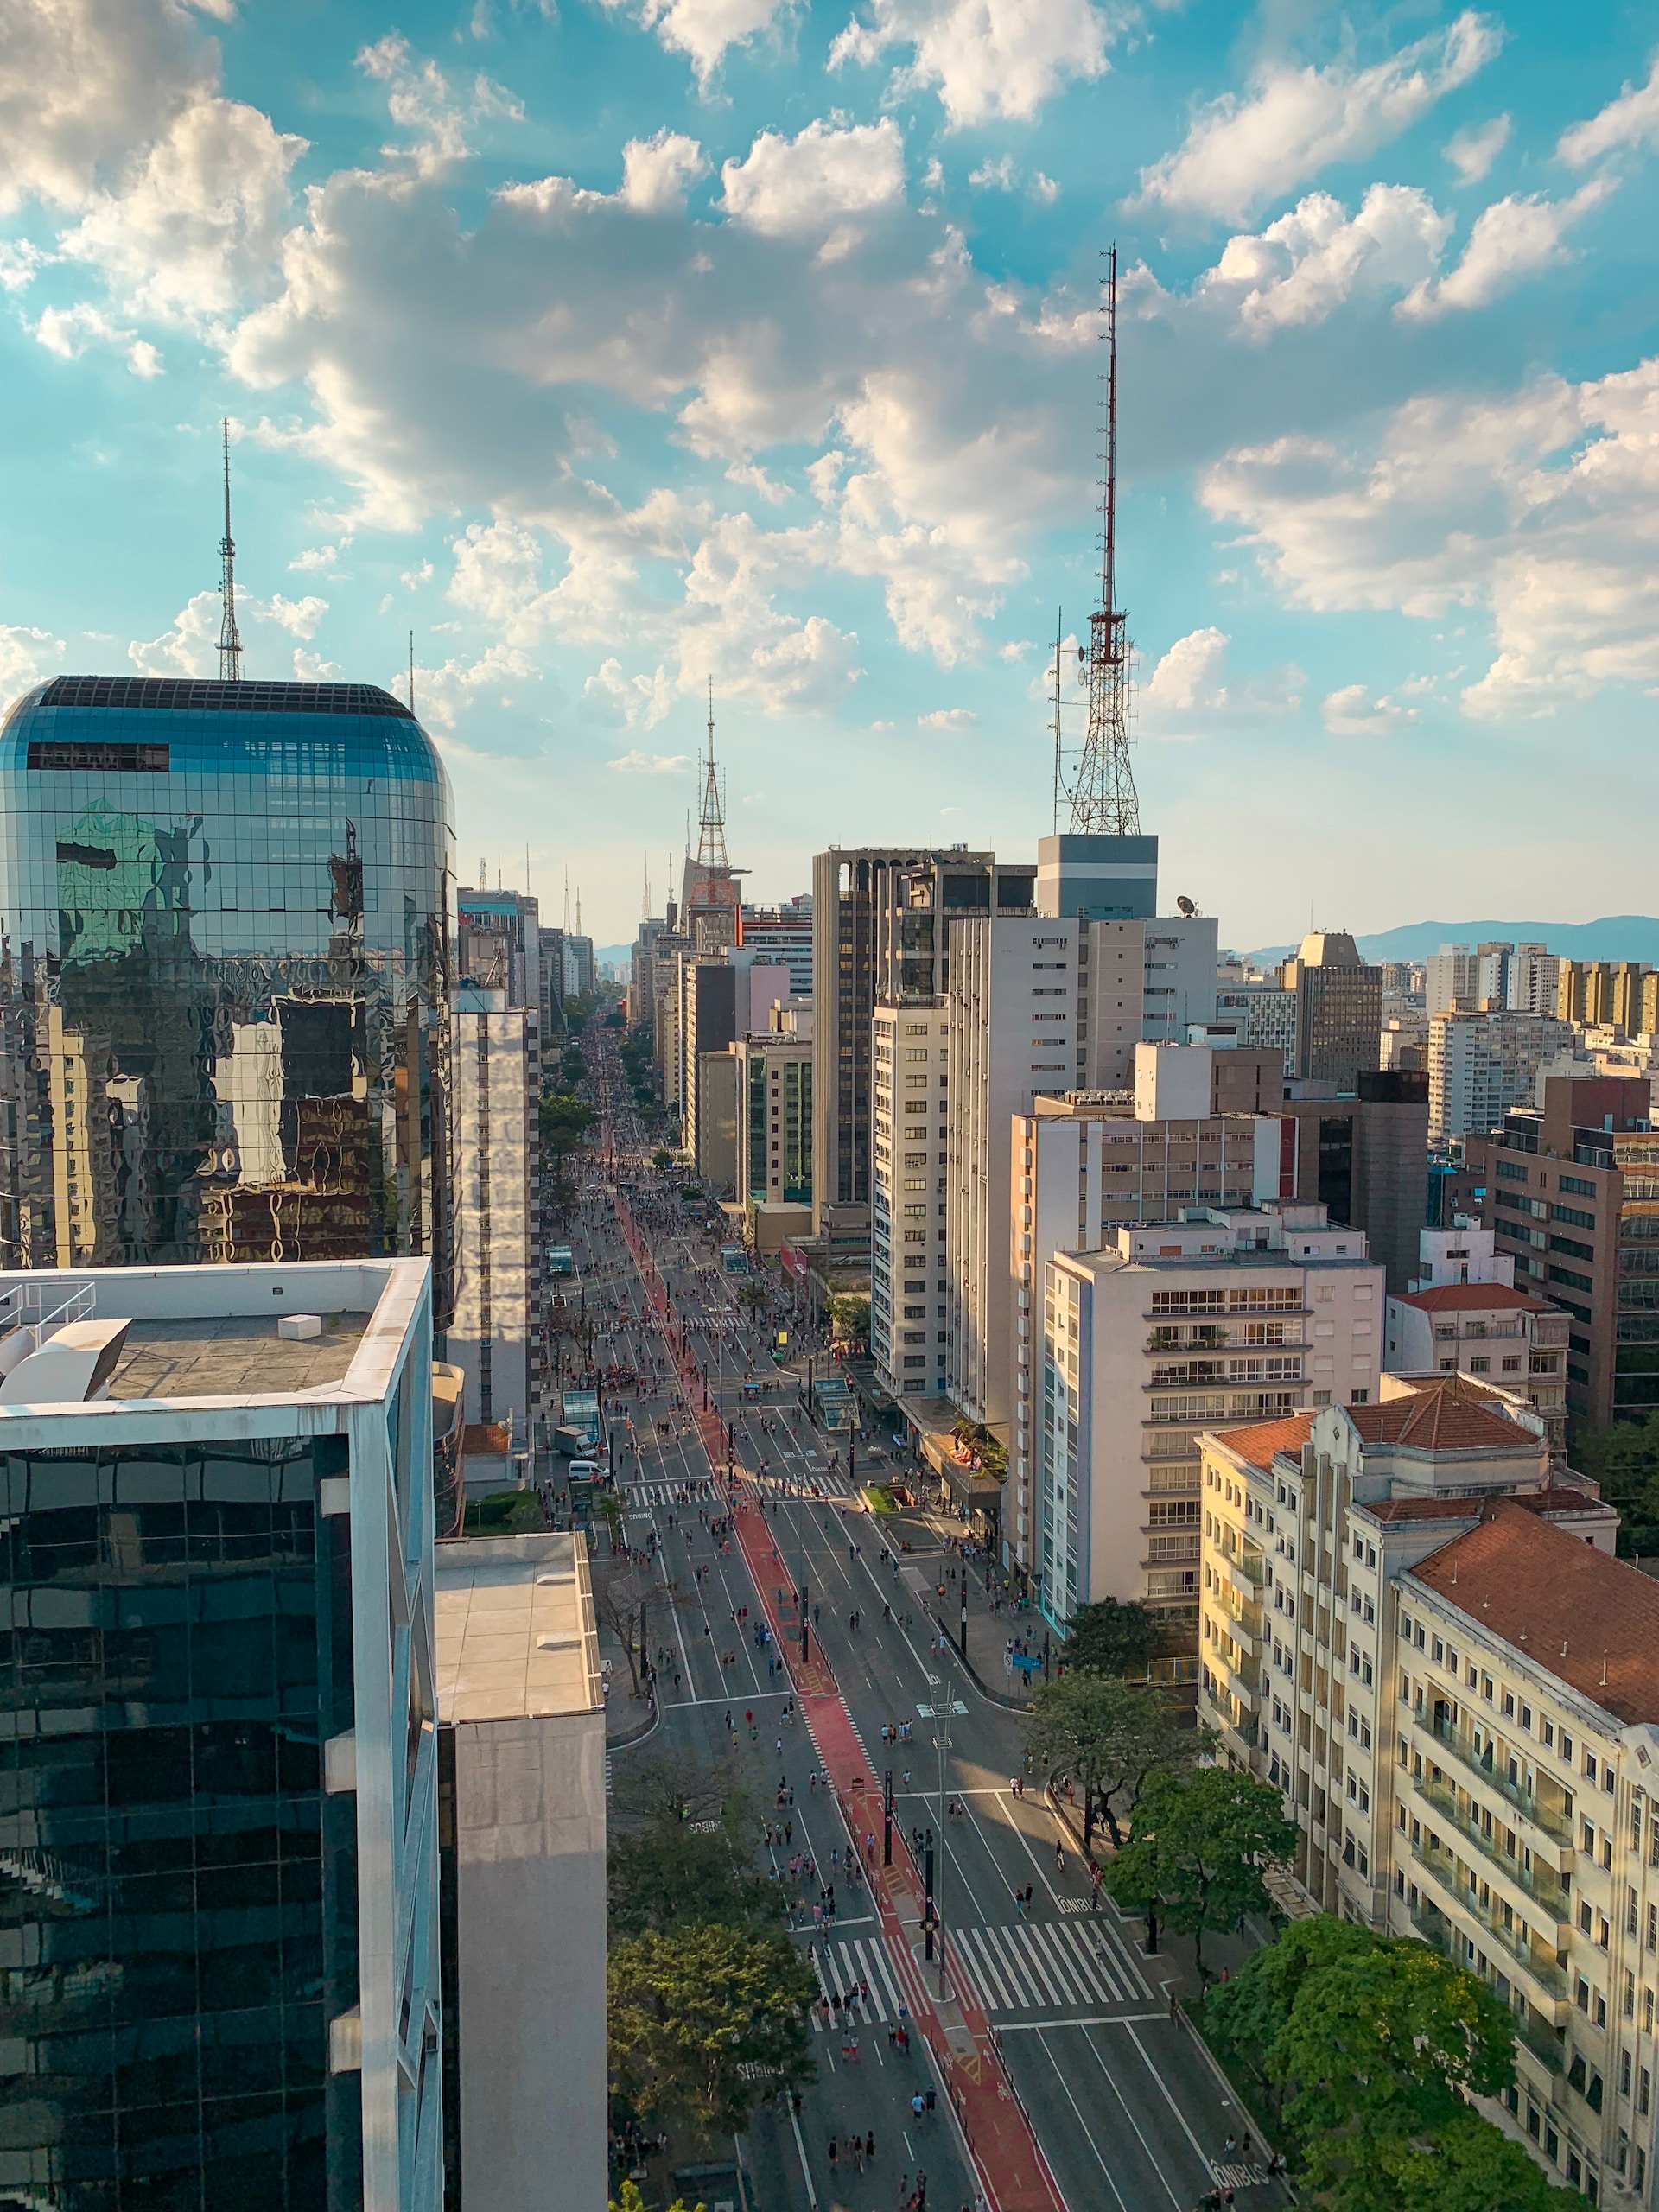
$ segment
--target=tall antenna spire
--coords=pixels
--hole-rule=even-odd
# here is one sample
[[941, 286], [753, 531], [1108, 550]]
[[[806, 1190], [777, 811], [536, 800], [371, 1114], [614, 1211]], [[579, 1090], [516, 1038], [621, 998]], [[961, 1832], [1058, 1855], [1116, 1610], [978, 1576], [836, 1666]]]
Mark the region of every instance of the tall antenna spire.
[[712, 682], [711, 677], [709, 684], [708, 718], [708, 747], [704, 788], [696, 857], [700, 865], [724, 868], [728, 866], [723, 815], [723, 805], [715, 768]]
[[651, 920], [651, 890], [648, 852], [645, 860], [644, 887], [642, 906], [642, 919], [647, 921]]
[[567, 863], [564, 869], [563, 925], [564, 932], [568, 935], [571, 933], [570, 904], [569, 868]]
[[221, 556], [221, 590], [223, 610], [219, 650], [220, 681], [238, 682], [242, 679], [241, 657], [242, 650], [235, 611], [234, 543], [232, 535], [228, 418], [222, 421], [224, 495], [224, 533], [219, 549]]
[[409, 633], [409, 706], [411, 715], [415, 714], [415, 634], [412, 627]]
[[1102, 563], [1099, 607], [1090, 614], [1089, 645], [1080, 654], [1088, 686], [1088, 724], [1083, 747], [1069, 782], [1062, 771], [1060, 783], [1070, 806], [1070, 830], [1075, 833], [1129, 836], [1140, 833], [1139, 809], [1130, 758], [1130, 671], [1132, 647], [1126, 631], [1126, 616], [1117, 603], [1116, 579], [1116, 508], [1117, 373], [1116, 326], [1117, 261], [1116, 245], [1109, 250], [1103, 305], [1109, 359], [1104, 378]]
[[582, 934], [582, 914], [580, 886], [578, 887], [576, 895], [575, 915], [575, 932], [579, 938]]
[[1057, 607], [1057, 625], [1052, 671], [1052, 716], [1050, 726], [1054, 745], [1054, 762], [1052, 816], [1052, 829], [1057, 835], [1059, 829], [1059, 812], [1063, 773], [1062, 690], [1063, 608]]

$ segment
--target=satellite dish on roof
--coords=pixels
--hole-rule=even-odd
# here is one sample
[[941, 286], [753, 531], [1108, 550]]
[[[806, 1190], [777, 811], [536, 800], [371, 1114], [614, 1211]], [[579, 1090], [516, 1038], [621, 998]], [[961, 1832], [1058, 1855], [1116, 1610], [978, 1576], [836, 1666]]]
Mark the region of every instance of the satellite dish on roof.
[[1197, 916], [1199, 911], [1196, 902], [1189, 897], [1183, 895], [1178, 895], [1176, 904], [1180, 915], [1185, 918], [1192, 918]]

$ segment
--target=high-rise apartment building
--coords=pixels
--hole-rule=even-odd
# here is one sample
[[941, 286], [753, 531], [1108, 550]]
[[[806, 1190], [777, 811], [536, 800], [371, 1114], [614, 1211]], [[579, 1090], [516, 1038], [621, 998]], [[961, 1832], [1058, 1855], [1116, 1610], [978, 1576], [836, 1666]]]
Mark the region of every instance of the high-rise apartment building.
[[1430, 1141], [1442, 1146], [1453, 1138], [1495, 1129], [1511, 1106], [1530, 1103], [1539, 1071], [1564, 1051], [1570, 1053], [1575, 1036], [1571, 1022], [1550, 1016], [1494, 1008], [1436, 1013], [1431, 1019], [1427, 1059]]
[[1295, 1078], [1332, 1081], [1339, 1090], [1352, 1090], [1360, 1072], [1378, 1068], [1382, 970], [1363, 961], [1351, 934], [1336, 931], [1312, 931], [1303, 940], [1297, 955], [1283, 963], [1278, 976], [1282, 986], [1296, 994], [1295, 1045], [1287, 1072]]
[[1552, 1014], [1558, 1008], [1560, 959], [1549, 954], [1547, 946], [1539, 943], [1519, 943], [1509, 964], [1509, 989], [1507, 1003], [1516, 1011]]
[[0, 855], [0, 920], [10, 950], [0, 977], [0, 1088], [6, 1107], [0, 1174], [0, 1255], [43, 1267], [408, 1255], [432, 1257], [440, 1325], [448, 1319], [449, 791], [439, 754], [406, 705], [370, 685], [62, 677], [35, 688], [13, 706], [0, 729], [0, 786], [10, 830]]
[[[814, 1051], [810, 1001], [785, 1001], [773, 1008], [769, 1029], [738, 1040], [735, 1046], [738, 1155], [736, 1195], [757, 1223], [761, 1209], [810, 1210], [812, 1197], [811, 1094]], [[790, 1223], [792, 1234], [803, 1234], [808, 1224], [804, 1218]], [[774, 1249], [768, 1239], [761, 1249]]]
[[[1630, 1036], [1650, 1033], [1658, 1025], [1651, 1016], [1656, 993], [1659, 993], [1659, 979], [1645, 963], [1635, 962], [1563, 962], [1559, 963], [1556, 1014], [1563, 1022], [1616, 1028]], [[1652, 976], [1653, 988], [1645, 988]]]
[[1467, 1157], [1484, 1189], [1480, 1218], [1496, 1235], [1496, 1251], [1514, 1260], [1516, 1282], [1565, 1309], [1572, 1319], [1567, 1367], [1568, 1413], [1593, 1430], [1619, 1418], [1643, 1418], [1659, 1405], [1659, 1134], [1653, 1131], [1650, 1086], [1642, 1078], [1544, 1074], [1541, 1107], [1511, 1109], [1495, 1135], [1469, 1140]]
[[1055, 1255], [1045, 1270], [1041, 1324], [1042, 1399], [1036, 1429], [1036, 1520], [1011, 1536], [1031, 1543], [1029, 1573], [1046, 1618], [1060, 1627], [1080, 1605], [1105, 1597], [1144, 1601], [1198, 1630], [1200, 1509], [1192, 1476], [1200, 1433], [1222, 1422], [1286, 1420], [1313, 1406], [1370, 1403], [1377, 1396], [1386, 1285], [1359, 1232], [1328, 1223], [1320, 1206], [1276, 1205], [1258, 1208], [1185, 1207], [1176, 1222], [1116, 1229], [1102, 1252]]
[[515, 1446], [522, 1449], [536, 1440], [537, 1418], [548, 1412], [544, 1272], [538, 1265], [540, 1043], [537, 1014], [531, 1007], [512, 1004], [506, 992], [462, 982], [454, 997], [452, 1146], [455, 1221], [454, 1321], [446, 1338], [448, 1356], [464, 1370], [468, 1419], [508, 1426]]
[[941, 1396], [950, 1374], [950, 1280], [947, 1272], [947, 1180], [951, 1087], [950, 1019], [944, 1001], [917, 997], [877, 1006], [872, 1025], [871, 1355], [882, 1384], [897, 1396]]
[[10, 2204], [314, 2208], [314, 2212], [433, 2212], [442, 2196], [437, 1779], [433, 1659], [433, 1374], [430, 1263], [398, 1261], [18, 1272], [0, 1278], [5, 1579], [16, 1652], [6, 1679], [7, 1783], [0, 1827], [7, 1895], [4, 2030], [9, 2095], [0, 2193]]
[[1039, 1092], [1065, 1088], [1073, 1079], [1077, 1018], [1077, 922], [1064, 918], [986, 918], [954, 926], [948, 995], [950, 1155], [947, 1243], [952, 1335], [949, 1392], [963, 1414], [1006, 1436], [1012, 1410], [1011, 1342], [1014, 1287], [1010, 1262], [1011, 1135], [1014, 1116], [1029, 1114]]
[[[1141, 1056], [1163, 1063], [1189, 1055], [1210, 1071], [1203, 1106], [1193, 1118], [1161, 1118], [1150, 1109], [1164, 1103], [1154, 1083], [1132, 1107], [1117, 1096], [1083, 1093], [1037, 1096], [1031, 1115], [1014, 1117], [1009, 1267], [1014, 1281], [1011, 1364], [1013, 1400], [1003, 1514], [1012, 1564], [1030, 1573], [1037, 1420], [1042, 1410], [1040, 1287], [1056, 1254], [1101, 1250], [1123, 1226], [1178, 1219], [1187, 1206], [1243, 1207], [1279, 1196], [1281, 1147], [1280, 1123], [1249, 1110], [1230, 1111], [1217, 1103], [1217, 1073], [1237, 1074], [1235, 1059], [1272, 1071], [1272, 1055], [1246, 1055], [1196, 1048], [1141, 1046]], [[1197, 1497], [1197, 1445], [1187, 1456], [1158, 1469], [1159, 1488]]]
[[876, 1004], [932, 1003], [943, 996], [948, 982], [947, 929], [951, 919], [979, 914], [1032, 912], [1036, 874], [1033, 866], [999, 868], [991, 853], [908, 847], [830, 849], [813, 861], [815, 1065], [814, 1086], [815, 1230], [826, 1233], [826, 1209], [854, 1230], [867, 1226], [871, 1197], [871, 1027]]
[[1461, 1002], [1471, 1005], [1479, 995], [1479, 959], [1467, 944], [1444, 944], [1426, 960], [1425, 1009], [1430, 1016], [1452, 1010]]
[[[1532, 1412], [1459, 1375], [1382, 1378], [1380, 1399], [1205, 1434], [1204, 1459], [1200, 1715], [1219, 1727], [1225, 1758], [1279, 1787], [1299, 1834], [1294, 1871], [1319, 1909], [1387, 1929], [1414, 1880], [1409, 1821], [1445, 1832], [1446, 1820], [1427, 1817], [1433, 1788], [1450, 1792], [1443, 1756], [1413, 1776], [1409, 1700], [1401, 1695], [1415, 1667], [1400, 1632], [1402, 1577], [1498, 1508], [1559, 1521], [1573, 1545], [1612, 1551], [1618, 1517], [1583, 1478], [1553, 1465]], [[1465, 1834], [1486, 1838], [1482, 1878], [1497, 1883], [1484, 1858], [1503, 1865], [1512, 1817], [1484, 1829], [1478, 1803]], [[1518, 1770], [1508, 1792], [1494, 1760], [1493, 1802], [1517, 1805], [1535, 1784]], [[1474, 1897], [1503, 1933], [1509, 1888]], [[1517, 1850], [1503, 1878], [1525, 1892], [1531, 1867]], [[1523, 1906], [1507, 1930], [1524, 1942], [1529, 1913]], [[1487, 1960], [1503, 1968], [1502, 1945], [1484, 1944]], [[1497, 1695], [1486, 1726], [1502, 1725]], [[1471, 1707], [1485, 1703], [1478, 1674]]]
[[741, 944], [756, 955], [783, 960], [790, 969], [791, 996], [810, 999], [813, 987], [813, 935], [811, 894], [803, 893], [773, 910], [744, 906], [740, 915]]
[[457, 981], [505, 993], [508, 1005], [536, 1009], [539, 1020], [541, 995], [540, 965], [541, 932], [537, 899], [514, 892], [461, 887], [455, 893]]
[[1217, 987], [1215, 1019], [1218, 1025], [1236, 1024], [1239, 1044], [1249, 1049], [1280, 1049], [1287, 1069], [1294, 1052], [1296, 1033], [1296, 994], [1274, 982], [1221, 980]]

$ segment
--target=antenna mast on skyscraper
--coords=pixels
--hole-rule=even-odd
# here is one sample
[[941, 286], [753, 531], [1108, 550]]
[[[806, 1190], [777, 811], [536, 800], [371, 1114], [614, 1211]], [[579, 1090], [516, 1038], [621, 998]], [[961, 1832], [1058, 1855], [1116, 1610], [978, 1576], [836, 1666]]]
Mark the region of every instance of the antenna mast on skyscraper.
[[232, 534], [228, 427], [228, 417], [222, 421], [224, 496], [224, 533], [221, 542], [221, 591], [223, 608], [219, 651], [220, 680], [229, 682], [241, 681], [241, 647], [235, 609], [234, 560], [235, 548]]
[[715, 769], [712, 683], [709, 678], [708, 713], [708, 751], [696, 859], [701, 866], [724, 868], [728, 866], [723, 817], [723, 805]]
[[1089, 644], [1079, 654], [1088, 688], [1088, 728], [1072, 780], [1059, 779], [1070, 807], [1070, 830], [1083, 834], [1133, 836], [1140, 833], [1139, 809], [1130, 758], [1130, 674], [1132, 647], [1127, 634], [1125, 613], [1118, 607], [1116, 576], [1116, 493], [1117, 423], [1116, 246], [1109, 250], [1103, 308], [1109, 360], [1104, 378], [1102, 555], [1100, 604], [1090, 615]]
[[1063, 608], [1057, 607], [1057, 626], [1052, 671], [1052, 718], [1050, 726], [1054, 745], [1054, 766], [1052, 829], [1058, 834], [1059, 828], [1059, 811], [1063, 782], [1062, 677], [1061, 658], [1064, 639]]
[[642, 919], [647, 921], [651, 920], [651, 893], [649, 872], [649, 861], [647, 854], [645, 863], [644, 887], [642, 906]]

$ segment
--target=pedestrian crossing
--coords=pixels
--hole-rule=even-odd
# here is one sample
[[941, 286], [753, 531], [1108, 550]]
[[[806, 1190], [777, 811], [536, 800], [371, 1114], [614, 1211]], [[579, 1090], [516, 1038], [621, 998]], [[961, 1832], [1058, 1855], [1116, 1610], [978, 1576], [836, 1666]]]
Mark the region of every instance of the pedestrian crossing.
[[[1152, 1995], [1146, 1977], [1114, 1929], [1090, 1916], [1059, 1922], [950, 1929], [947, 1942], [957, 1961], [965, 1964], [988, 2014], [1101, 2009], [1146, 2004]], [[813, 1943], [812, 1961], [823, 1996], [854, 2001], [851, 2017], [891, 2025], [899, 2018], [901, 1999], [884, 1942], [873, 1936], [856, 1940], [832, 1938]], [[818, 2012], [813, 2024], [821, 2031], [827, 2024]]]
[[[879, 1937], [816, 1941], [810, 1952], [822, 1995], [827, 1999], [838, 1997], [850, 2005], [849, 2017], [891, 2026], [907, 2013], [885, 1943]], [[821, 2032], [827, 2025], [821, 2011], [815, 2011], [813, 2026]]]
[[1096, 1916], [955, 1929], [950, 1940], [966, 1963], [989, 2013], [1108, 2006], [1145, 2002], [1151, 1994], [1146, 1978], [1116, 1931]]

